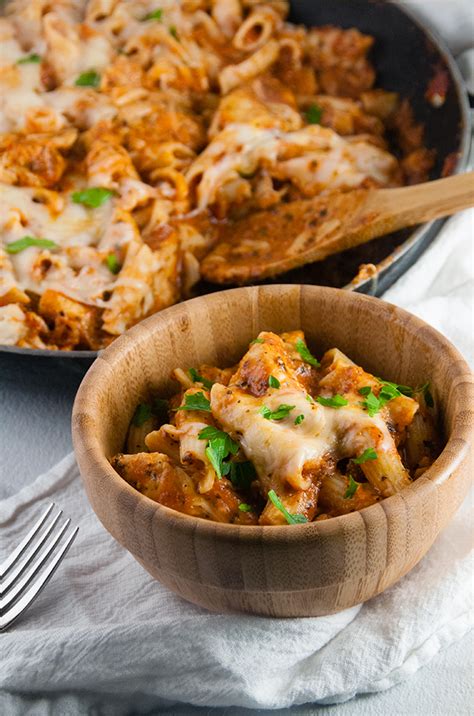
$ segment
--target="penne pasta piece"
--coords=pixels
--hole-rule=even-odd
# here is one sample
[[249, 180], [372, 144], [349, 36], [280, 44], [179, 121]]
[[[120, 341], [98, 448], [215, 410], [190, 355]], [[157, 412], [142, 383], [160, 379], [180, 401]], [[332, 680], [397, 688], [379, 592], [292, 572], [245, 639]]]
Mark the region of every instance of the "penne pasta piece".
[[323, 478], [320, 490], [318, 507], [326, 513], [332, 516], [347, 514], [354, 511], [362, 509], [376, 502], [380, 499], [380, 494], [370, 483], [358, 482], [354, 491], [352, 490], [348, 477], [336, 472]]
[[273, 10], [271, 6], [262, 4], [253, 9], [241, 25], [235, 34], [232, 41], [235, 48], [245, 53], [254, 52], [270, 40], [274, 32], [282, 23], [281, 15]]
[[229, 38], [232, 37], [239, 26], [242, 22], [242, 10], [240, 0], [211, 0], [211, 10], [212, 16], [216, 23], [223, 33], [225, 37]]
[[410, 484], [410, 477], [402, 462], [394, 444], [392, 448], [385, 451], [381, 450], [377, 450], [377, 459], [365, 462], [360, 466], [365, 476], [371, 485], [384, 497], [388, 497], [398, 492], [406, 487]]
[[219, 74], [219, 83], [222, 93], [226, 94], [236, 87], [252, 79], [258, 75], [268, 70], [278, 58], [279, 50], [279, 46], [277, 40], [270, 40], [252, 55], [238, 65], [227, 65]]
[[153, 431], [155, 423], [155, 419], [152, 417], [138, 425], [132, 421], [129, 430], [126, 443], [126, 448], [128, 453], [133, 454], [146, 452], [147, 448], [147, 444], [146, 439], [147, 435]]

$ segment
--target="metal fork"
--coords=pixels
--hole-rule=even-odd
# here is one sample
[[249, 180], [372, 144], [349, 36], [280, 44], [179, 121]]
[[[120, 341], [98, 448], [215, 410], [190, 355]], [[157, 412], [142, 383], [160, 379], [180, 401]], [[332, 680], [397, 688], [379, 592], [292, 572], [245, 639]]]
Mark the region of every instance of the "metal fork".
[[61, 526], [59, 522], [62, 514], [61, 509], [52, 520], [48, 521], [54, 507], [52, 503], [13, 552], [0, 566], [0, 631], [6, 630], [33, 602], [52, 576], [69, 549], [77, 534], [79, 528], [75, 528], [67, 537], [58, 550], [56, 549], [69, 528], [71, 520], [67, 519]]

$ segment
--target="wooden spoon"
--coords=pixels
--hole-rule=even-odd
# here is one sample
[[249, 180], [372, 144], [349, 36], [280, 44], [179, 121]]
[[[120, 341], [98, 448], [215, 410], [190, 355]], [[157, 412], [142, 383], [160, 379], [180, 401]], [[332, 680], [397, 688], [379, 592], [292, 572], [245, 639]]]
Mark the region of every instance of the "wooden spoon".
[[322, 260], [331, 254], [338, 253], [400, 229], [449, 215], [474, 205], [474, 171], [414, 186], [391, 189], [362, 189], [283, 204], [269, 210], [261, 211], [220, 227], [218, 243], [201, 264], [201, 275], [208, 281], [221, 284], [231, 283], [244, 284], [279, 274], [300, 266]]

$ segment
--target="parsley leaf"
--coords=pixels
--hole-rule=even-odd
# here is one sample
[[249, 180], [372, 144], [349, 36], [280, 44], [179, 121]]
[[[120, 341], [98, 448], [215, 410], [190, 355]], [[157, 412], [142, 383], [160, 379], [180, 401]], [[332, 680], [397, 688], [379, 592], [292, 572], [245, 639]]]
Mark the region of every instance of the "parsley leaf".
[[349, 475], [349, 484], [346, 491], [344, 495], [344, 499], [348, 499], [353, 497], [359, 485], [359, 483], [355, 481], [351, 475]]
[[169, 404], [168, 400], [159, 398], [155, 398], [153, 401], [152, 411], [155, 416], [159, 418], [162, 423], [168, 420], [169, 416]]
[[294, 424], [297, 425], [301, 424], [304, 421], [305, 417], [302, 413], [295, 418]]
[[389, 392], [394, 392], [394, 397], [400, 397], [400, 395], [411, 397], [414, 391], [410, 386], [401, 385], [378, 378], [377, 379], [383, 386], [382, 391], [385, 387]]
[[179, 38], [178, 31], [175, 25], [171, 25], [170, 27], [169, 25], [169, 32], [172, 37], [176, 40], [179, 41]]
[[290, 514], [281, 501], [273, 489], [268, 492], [268, 497], [276, 508], [283, 514], [288, 524], [295, 524], [304, 523], [308, 522], [307, 518], [303, 515], [299, 514]]
[[243, 512], [249, 512], [252, 510], [252, 506], [246, 503], [240, 503], [238, 507], [239, 510]]
[[199, 432], [198, 438], [201, 440], [208, 440], [208, 445], [205, 451], [206, 455], [211, 463], [219, 479], [224, 475], [228, 474], [231, 468], [229, 463], [224, 463], [224, 460], [231, 455], [235, 455], [239, 449], [239, 444], [232, 440], [228, 434], [213, 426], [208, 426]]
[[117, 274], [121, 271], [121, 266], [118, 260], [116, 254], [112, 253], [108, 255], [107, 254], [106, 261], [107, 266], [112, 274]]
[[272, 375], [270, 375], [268, 379], [268, 383], [269, 387], [277, 389], [280, 388], [280, 382], [277, 378]]
[[380, 401], [378, 397], [373, 394], [371, 386], [366, 386], [358, 390], [360, 395], [366, 396], [366, 400], [362, 402], [362, 406], [366, 409], [370, 417], [372, 417], [377, 413], [378, 413], [385, 403]]
[[432, 394], [430, 390], [430, 382], [426, 382], [426, 383], [416, 390], [416, 392], [420, 392], [423, 394], [427, 407], [432, 408], [434, 407], [434, 400]]
[[256, 479], [257, 475], [253, 463], [249, 461], [243, 462], [231, 462], [230, 465], [229, 478], [235, 488], [243, 490], [248, 490], [252, 482]]
[[20, 65], [32, 63], [36, 64], [40, 63], [42, 59], [40, 55], [35, 53], [32, 53], [18, 60], [17, 60], [16, 64]]
[[264, 405], [259, 411], [265, 419], [270, 420], [281, 420], [289, 415], [289, 413], [296, 407], [293, 405], [281, 404], [276, 411], [271, 411], [268, 407]]
[[315, 367], [319, 367], [320, 365], [319, 361], [312, 355], [304, 341], [302, 339], [298, 339], [295, 345], [296, 350], [304, 361]]
[[29, 236], [25, 236], [20, 239], [5, 245], [6, 252], [10, 254], [16, 254], [32, 246], [42, 248], [57, 248], [58, 245], [53, 241], [46, 239], [36, 238]]
[[137, 427], [141, 427], [145, 422], [151, 418], [152, 414], [152, 409], [150, 405], [146, 403], [142, 403], [137, 406], [132, 421], [133, 425]]
[[366, 448], [360, 456], [352, 459], [352, 462], [359, 465], [364, 463], [368, 461], [376, 460], [378, 456], [377, 457], [377, 453], [373, 447], [369, 447], [371, 448]]
[[217, 439], [220, 439], [224, 441], [225, 448], [227, 453], [235, 455], [239, 449], [239, 444], [233, 440], [231, 438], [227, 433], [213, 426], [208, 426], [200, 431], [198, 435], [198, 439], [203, 440], [213, 441]]
[[328, 398], [321, 396], [316, 397], [316, 402], [322, 405], [327, 407], [338, 408], [348, 405], [348, 400], [337, 394], [332, 397]]
[[162, 19], [163, 11], [162, 9], [158, 9], [149, 13], [144, 17], [142, 21], [155, 20], [160, 20]]
[[75, 85], [81, 87], [91, 87], [96, 88], [100, 86], [101, 76], [97, 72], [92, 70], [81, 74], [75, 81]]
[[264, 342], [264, 340], [260, 338], [256, 338], [250, 342], [250, 345], [259, 344], [265, 343]]
[[323, 111], [321, 107], [315, 104], [311, 104], [305, 114], [306, 120], [308, 124], [321, 124], [322, 113]]
[[94, 187], [80, 191], [72, 193], [72, 199], [74, 203], [81, 204], [91, 208], [97, 208], [103, 205], [108, 199], [114, 195], [114, 191], [101, 187]]
[[208, 389], [209, 389], [213, 386], [213, 382], [205, 378], [201, 375], [198, 372], [195, 368], [189, 368], [188, 372], [193, 382], [197, 382], [201, 383]]
[[176, 410], [200, 410], [208, 412], [211, 412], [210, 402], [201, 391], [193, 394], [189, 394], [185, 396], [185, 404]]

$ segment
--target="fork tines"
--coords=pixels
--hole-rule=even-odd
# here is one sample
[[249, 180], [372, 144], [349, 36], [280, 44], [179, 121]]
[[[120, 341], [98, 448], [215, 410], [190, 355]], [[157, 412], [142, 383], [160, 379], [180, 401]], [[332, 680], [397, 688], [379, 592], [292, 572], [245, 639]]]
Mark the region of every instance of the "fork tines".
[[0, 631], [4, 630], [14, 622], [31, 604], [52, 576], [77, 535], [78, 527], [67, 535], [71, 520], [69, 519], [61, 523], [62, 510], [53, 517], [51, 514], [54, 508], [54, 503], [52, 503], [13, 552], [0, 566]]

